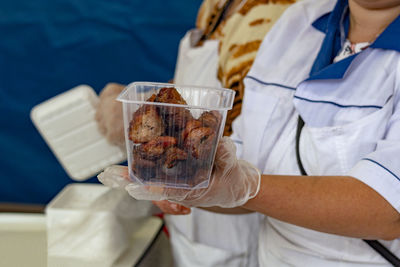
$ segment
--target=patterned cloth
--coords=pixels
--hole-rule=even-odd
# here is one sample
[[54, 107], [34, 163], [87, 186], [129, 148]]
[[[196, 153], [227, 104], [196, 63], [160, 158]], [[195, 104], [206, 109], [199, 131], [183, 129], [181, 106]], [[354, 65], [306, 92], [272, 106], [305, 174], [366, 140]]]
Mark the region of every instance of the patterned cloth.
[[365, 49], [369, 47], [370, 43], [368, 42], [367, 42], [352, 44], [347, 38], [342, 48], [339, 52], [338, 54], [333, 61], [335, 63], [350, 56], [360, 52]]
[[[244, 92], [243, 79], [248, 72], [253, 62], [259, 47], [264, 37], [281, 15], [291, 4], [296, 2], [296, 0], [246, 0], [241, 2], [237, 1], [233, 5], [233, 10], [218, 26], [214, 32], [210, 35], [210, 39], [215, 39], [220, 41], [219, 52], [219, 61], [218, 78], [221, 82], [223, 87], [232, 89], [236, 91], [233, 109], [228, 112], [224, 133], [226, 135], [230, 135], [232, 131], [231, 123], [240, 113]], [[201, 29], [206, 33], [210, 32], [227, 0], [204, 0], [199, 11], [196, 24], [197, 28]]]

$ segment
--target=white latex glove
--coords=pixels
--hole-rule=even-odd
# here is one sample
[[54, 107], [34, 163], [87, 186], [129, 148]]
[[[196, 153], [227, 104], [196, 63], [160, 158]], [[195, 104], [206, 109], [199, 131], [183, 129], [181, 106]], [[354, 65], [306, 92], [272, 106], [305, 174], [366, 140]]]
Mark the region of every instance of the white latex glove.
[[97, 107], [96, 114], [95, 118], [98, 123], [99, 128], [102, 134], [106, 136], [107, 140], [112, 144], [117, 145], [121, 147], [125, 147], [124, 129], [122, 109], [122, 103], [116, 100], [117, 97], [126, 86], [115, 83], [110, 83], [105, 86], [101, 92], [99, 96], [99, 103]]
[[113, 187], [124, 187], [130, 195], [139, 200], [168, 200], [190, 207], [194, 206], [201, 207], [219, 206], [225, 208], [230, 208], [240, 206], [244, 204], [250, 199], [256, 196], [259, 190], [261, 176], [259, 170], [248, 162], [242, 160], [238, 160], [236, 156], [236, 148], [233, 142], [227, 137], [223, 137], [219, 143], [209, 186], [206, 188], [192, 190], [171, 188], [156, 186], [143, 185], [130, 181], [127, 168], [119, 166], [112, 166], [108, 168], [102, 173], [98, 175], [99, 180], [105, 185]]

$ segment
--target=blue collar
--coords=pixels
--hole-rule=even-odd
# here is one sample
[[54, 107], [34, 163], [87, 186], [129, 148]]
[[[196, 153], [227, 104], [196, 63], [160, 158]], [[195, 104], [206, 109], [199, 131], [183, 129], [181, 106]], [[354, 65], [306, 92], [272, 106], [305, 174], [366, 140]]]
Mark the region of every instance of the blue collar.
[[[323, 15], [312, 24], [314, 28], [326, 34], [321, 46], [321, 48], [313, 64], [308, 80], [333, 79], [342, 79], [351, 63], [358, 54], [356, 54], [340, 61], [332, 64], [333, 60], [341, 48], [344, 40], [348, 35], [349, 23], [348, 4], [348, 0], [338, 0], [333, 10], [329, 13]], [[371, 48], [377, 48], [395, 50], [400, 52], [400, 16], [395, 19], [375, 41], [375, 42], [370, 45]], [[340, 25], [343, 25], [343, 33], [341, 33]]]

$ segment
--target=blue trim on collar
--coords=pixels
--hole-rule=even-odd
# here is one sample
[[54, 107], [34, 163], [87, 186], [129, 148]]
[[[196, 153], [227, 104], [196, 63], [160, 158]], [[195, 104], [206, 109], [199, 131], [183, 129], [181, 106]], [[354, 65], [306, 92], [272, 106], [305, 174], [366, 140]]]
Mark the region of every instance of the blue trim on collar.
[[[333, 10], [329, 13], [323, 15], [315, 21], [312, 25], [314, 28], [326, 34], [318, 54], [311, 69], [309, 78], [306, 80], [338, 79], [342, 79], [352, 62], [359, 53], [335, 63], [332, 62], [342, 46], [340, 38], [340, 23], [344, 10], [348, 4], [348, 0], [338, 0]], [[400, 16], [398, 16], [369, 47], [392, 50], [400, 52]], [[349, 25], [348, 15], [344, 22], [345, 35], [347, 38]]]
[[354, 59], [357, 55], [358, 54], [355, 54], [337, 62], [333, 64], [331, 64], [324, 68], [316, 72], [311, 76], [306, 80], [315, 80], [336, 79], [342, 79], [344, 76], [348, 68]]
[[375, 48], [379, 48], [383, 49], [394, 50], [398, 52], [400, 52], [400, 14], [379, 36], [370, 46], [370, 47]]
[[313, 24], [312, 22], [312, 26], [323, 33], [327, 33], [328, 23], [328, 22], [331, 12], [329, 12], [318, 18]]
[[347, 37], [349, 25], [349, 16], [344, 13], [348, 5], [348, 0], [338, 0], [333, 10], [329, 13], [322, 16], [312, 24], [316, 29], [326, 34], [318, 54], [311, 69], [309, 78], [306, 80], [335, 79], [342, 79], [352, 61], [356, 57], [352, 56], [347, 58], [336, 63], [332, 64], [333, 60], [338, 53], [342, 46], [341, 33], [340, 29], [343, 15], [346, 15], [343, 26]]

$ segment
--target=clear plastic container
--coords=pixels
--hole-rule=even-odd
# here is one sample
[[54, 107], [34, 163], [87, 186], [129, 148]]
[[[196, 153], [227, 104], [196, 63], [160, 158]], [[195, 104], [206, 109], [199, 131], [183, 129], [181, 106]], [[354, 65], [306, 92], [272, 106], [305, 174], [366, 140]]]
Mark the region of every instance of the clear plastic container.
[[232, 108], [235, 92], [229, 89], [192, 86], [185, 86], [163, 83], [136, 82], [127, 86], [117, 99], [123, 103], [125, 134], [130, 178], [143, 184], [177, 188], [184, 188], [191, 189], [208, 187], [218, 141], [222, 135], [225, 123], [227, 111]]

